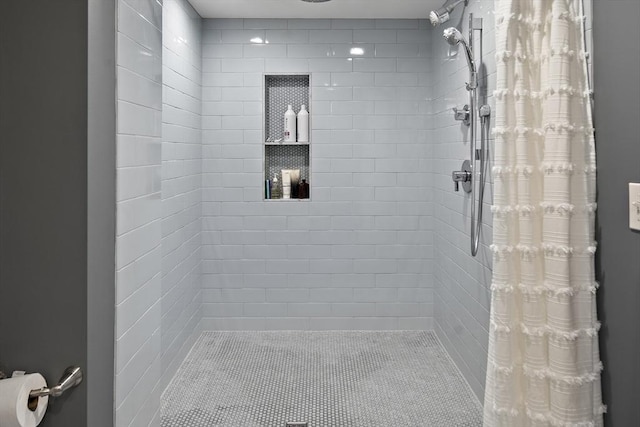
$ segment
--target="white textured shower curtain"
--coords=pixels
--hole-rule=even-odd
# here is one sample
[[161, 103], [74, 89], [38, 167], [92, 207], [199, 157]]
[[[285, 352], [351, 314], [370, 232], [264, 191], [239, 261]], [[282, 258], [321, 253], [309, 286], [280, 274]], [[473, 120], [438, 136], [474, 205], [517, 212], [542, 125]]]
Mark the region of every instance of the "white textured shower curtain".
[[553, 426], [581, 427], [602, 426], [602, 405], [600, 385], [601, 363], [599, 359], [594, 270], [595, 152], [581, 25], [580, 0], [496, 0], [496, 43], [497, 69], [494, 164], [494, 188], [493, 269], [490, 336], [483, 424], [488, 427]]

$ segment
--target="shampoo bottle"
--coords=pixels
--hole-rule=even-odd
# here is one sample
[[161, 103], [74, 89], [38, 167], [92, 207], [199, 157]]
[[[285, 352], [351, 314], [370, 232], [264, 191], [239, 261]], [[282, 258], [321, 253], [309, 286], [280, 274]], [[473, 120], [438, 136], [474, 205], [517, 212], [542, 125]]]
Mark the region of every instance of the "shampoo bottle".
[[300, 111], [297, 116], [297, 130], [298, 134], [297, 141], [300, 142], [309, 142], [309, 114], [307, 110], [305, 105], [302, 105]]
[[284, 116], [284, 142], [296, 142], [296, 115], [292, 108], [292, 105], [288, 105], [288, 109]]

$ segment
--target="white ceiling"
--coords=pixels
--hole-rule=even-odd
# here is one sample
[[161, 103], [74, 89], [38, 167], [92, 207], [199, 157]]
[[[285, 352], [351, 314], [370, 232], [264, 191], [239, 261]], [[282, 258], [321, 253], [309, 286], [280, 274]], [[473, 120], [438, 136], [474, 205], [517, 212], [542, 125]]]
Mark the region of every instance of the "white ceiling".
[[203, 18], [348, 18], [375, 18], [414, 19], [418, 18], [427, 19], [430, 10], [441, 6], [445, 0], [334, 0], [324, 3], [307, 3], [300, 0], [188, 0]]

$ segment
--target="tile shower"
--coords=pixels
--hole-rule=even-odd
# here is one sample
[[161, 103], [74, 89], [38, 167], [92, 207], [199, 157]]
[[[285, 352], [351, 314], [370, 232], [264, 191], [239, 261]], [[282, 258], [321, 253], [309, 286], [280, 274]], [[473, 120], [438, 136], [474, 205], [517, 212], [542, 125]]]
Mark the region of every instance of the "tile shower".
[[[116, 409], [117, 426], [160, 425], [160, 396], [202, 331], [354, 330], [359, 331], [435, 331], [477, 396], [482, 396], [486, 334], [490, 261], [486, 248], [476, 260], [466, 255], [468, 207], [465, 196], [453, 192], [449, 175], [468, 154], [464, 131], [448, 112], [464, 101], [464, 61], [456, 57], [426, 20], [276, 19], [201, 19], [186, 0], [164, 0], [162, 7], [155, 1], [119, 0], [118, 41], [118, 179]], [[290, 202], [264, 201], [263, 140], [263, 75], [273, 73], [311, 73], [311, 200]], [[472, 2], [470, 9], [485, 18], [485, 28], [491, 29], [491, 0]], [[490, 92], [493, 65], [487, 60]], [[492, 46], [485, 45], [485, 58], [492, 57]], [[485, 227], [485, 245], [491, 229]]]
[[[427, 118], [429, 37], [424, 21], [397, 21], [213, 20], [203, 22], [203, 265], [203, 328], [208, 330], [281, 329], [430, 329], [433, 323], [431, 201], [427, 135], [429, 131]], [[262, 119], [263, 73], [311, 72], [311, 201], [307, 203], [263, 203]], [[349, 53], [356, 46], [365, 50], [361, 58]]]

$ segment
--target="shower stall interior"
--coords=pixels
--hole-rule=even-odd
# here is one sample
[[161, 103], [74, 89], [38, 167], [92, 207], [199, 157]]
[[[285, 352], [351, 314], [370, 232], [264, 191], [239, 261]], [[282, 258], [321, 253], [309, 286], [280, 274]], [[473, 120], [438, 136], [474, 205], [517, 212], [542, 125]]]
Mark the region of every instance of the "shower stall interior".
[[[462, 412], [477, 424], [485, 379], [492, 256], [489, 247], [491, 238], [490, 119], [495, 79], [493, 0], [430, 2], [416, 19], [322, 17], [322, 8], [300, 17], [260, 18], [241, 16], [202, 18], [208, 2], [183, 0], [147, 1], [118, 0], [117, 57], [117, 138], [116, 422], [117, 426], [160, 424], [162, 393], [165, 425], [183, 425], [200, 420], [249, 420], [269, 420], [269, 405], [275, 405], [271, 391], [260, 387], [262, 375], [283, 387], [277, 393], [304, 396], [324, 408], [316, 417], [339, 417], [348, 426], [366, 415], [340, 411], [344, 402], [362, 402], [375, 377], [417, 345], [444, 364], [426, 371], [443, 373], [434, 384], [459, 381]], [[300, 93], [307, 103], [310, 119], [310, 142], [285, 144], [267, 134], [266, 96], [298, 99]], [[309, 199], [265, 200], [265, 185], [278, 161], [284, 169], [299, 169], [309, 185]], [[231, 400], [211, 411], [190, 406], [202, 399], [188, 389], [193, 382], [215, 394], [220, 383], [255, 397], [263, 417]], [[336, 401], [325, 401], [316, 386], [323, 372], [333, 375]], [[368, 401], [379, 418], [412, 423], [384, 407], [383, 397]], [[403, 377], [386, 377], [389, 396], [403, 388]], [[269, 82], [297, 82], [279, 92], [270, 92]], [[291, 383], [285, 383], [277, 366], [289, 366]], [[445, 44], [436, 25], [451, 20], [455, 25], [444, 30]], [[291, 413], [287, 422], [305, 421], [303, 413]], [[472, 194], [454, 191], [454, 184], [462, 183]], [[313, 2], [305, 7], [320, 8], [335, 2]], [[434, 389], [415, 393], [445, 396]], [[353, 383], [338, 381], [353, 372]], [[221, 353], [226, 365], [211, 361]]]
[[[136, 425], [159, 417], [159, 397], [202, 331], [353, 330], [398, 330], [435, 331], [478, 397], [482, 395], [486, 330], [490, 261], [487, 238], [479, 246], [479, 257], [472, 258], [468, 249], [471, 204], [468, 195], [453, 192], [451, 175], [472, 149], [469, 128], [454, 121], [450, 111], [470, 93], [475, 96], [477, 67], [466, 89], [464, 82], [470, 66], [481, 63], [478, 52], [470, 59], [468, 42], [448, 45], [426, 19], [202, 19], [186, 0], [140, 3], [120, 0], [118, 26], [119, 75], [118, 90], [118, 275], [116, 377], [116, 414], [118, 426], [132, 419]], [[310, 200], [263, 201], [263, 75], [311, 73]], [[464, 12], [487, 18], [492, 2], [471, 4]], [[489, 29], [484, 38], [486, 59], [492, 55]], [[462, 19], [463, 3], [450, 16]]]

